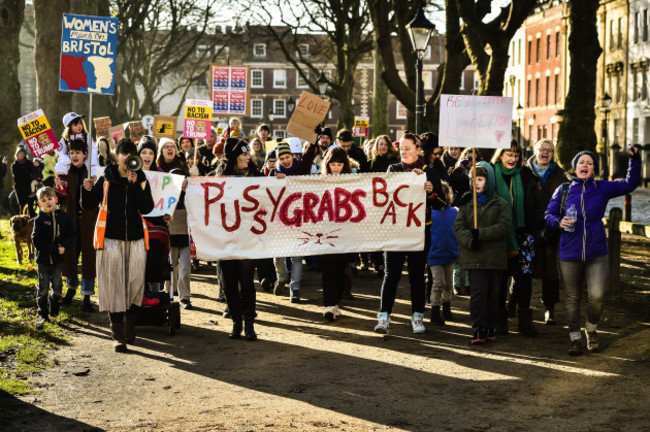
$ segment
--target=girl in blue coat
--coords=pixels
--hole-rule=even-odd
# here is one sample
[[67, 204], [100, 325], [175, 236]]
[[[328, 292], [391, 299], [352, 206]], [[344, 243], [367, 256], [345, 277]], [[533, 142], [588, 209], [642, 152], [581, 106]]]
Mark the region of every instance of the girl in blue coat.
[[[609, 279], [609, 266], [607, 240], [604, 225], [602, 221], [607, 204], [610, 199], [630, 193], [638, 186], [641, 172], [641, 163], [637, 148], [629, 147], [630, 159], [626, 179], [618, 181], [595, 180], [594, 176], [598, 171], [598, 158], [591, 151], [580, 151], [571, 162], [576, 175], [571, 183], [562, 209], [562, 186], [557, 188], [545, 213], [546, 224], [552, 228], [561, 230], [558, 255], [560, 275], [566, 291], [566, 309], [570, 340], [569, 355], [580, 355], [582, 351], [580, 316], [581, 288], [585, 278], [587, 285], [588, 303], [585, 330], [587, 338], [587, 348], [591, 351], [597, 351], [599, 347], [597, 328], [602, 309], [603, 298]], [[568, 216], [574, 207], [578, 216], [574, 218]]]

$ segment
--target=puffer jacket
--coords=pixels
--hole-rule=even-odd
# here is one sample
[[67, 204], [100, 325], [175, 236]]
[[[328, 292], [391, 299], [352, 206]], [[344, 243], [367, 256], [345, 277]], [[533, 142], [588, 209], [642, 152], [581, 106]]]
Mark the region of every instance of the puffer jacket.
[[454, 224], [459, 210], [455, 208], [448, 205], [444, 208], [439, 210], [432, 210], [431, 217], [432, 222], [430, 231], [431, 237], [431, 246], [428, 252], [427, 261], [428, 265], [445, 265], [453, 263], [457, 261], [459, 256], [459, 248], [457, 239], [454, 230]]
[[608, 254], [607, 238], [602, 220], [609, 200], [632, 192], [639, 184], [641, 172], [641, 161], [638, 157], [630, 159], [626, 179], [615, 181], [596, 180], [592, 177], [585, 180], [574, 178], [567, 196], [564, 209], [564, 214], [559, 214], [561, 195], [561, 186], [556, 190], [547, 208], [545, 215], [546, 224], [552, 228], [557, 229], [561, 220], [571, 205], [575, 205], [578, 214], [574, 232], [562, 231], [559, 244], [559, 259], [565, 261], [588, 261]]

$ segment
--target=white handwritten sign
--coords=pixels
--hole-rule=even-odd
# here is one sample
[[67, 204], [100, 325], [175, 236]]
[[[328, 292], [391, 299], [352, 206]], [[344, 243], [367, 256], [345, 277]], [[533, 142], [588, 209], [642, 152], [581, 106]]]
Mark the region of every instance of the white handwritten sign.
[[425, 203], [424, 176], [413, 173], [366, 173], [358, 174], [289, 177], [282, 179], [271, 177], [195, 177], [189, 179], [185, 201], [188, 212], [188, 222], [197, 250], [197, 256], [206, 260], [260, 258], [330, 254], [369, 251], [397, 250], [404, 251], [424, 250]]
[[177, 204], [182, 190], [182, 184], [185, 178], [184, 176], [162, 172], [145, 170], [144, 172], [151, 187], [154, 204], [154, 209], [149, 213], [145, 215], [153, 217], [167, 215], [173, 216]]
[[442, 94], [440, 100], [440, 113], [439, 138], [441, 146], [452, 147], [501, 148], [509, 147], [511, 142], [512, 122], [512, 97], [456, 95]]

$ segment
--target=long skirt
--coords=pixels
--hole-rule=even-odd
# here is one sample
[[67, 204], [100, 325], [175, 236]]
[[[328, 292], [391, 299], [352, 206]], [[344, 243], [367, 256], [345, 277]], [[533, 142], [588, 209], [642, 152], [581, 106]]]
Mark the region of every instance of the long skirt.
[[133, 305], [141, 306], [144, 291], [145, 275], [144, 268], [146, 261], [147, 253], [143, 239], [132, 241], [115, 240], [106, 238], [104, 242], [104, 249], [98, 250], [96, 256], [99, 303], [99, 310], [113, 313], [124, 312]]

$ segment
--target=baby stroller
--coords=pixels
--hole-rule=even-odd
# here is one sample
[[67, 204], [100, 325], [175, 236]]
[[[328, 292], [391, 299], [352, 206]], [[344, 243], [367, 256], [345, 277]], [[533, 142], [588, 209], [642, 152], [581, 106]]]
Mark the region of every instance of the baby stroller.
[[169, 335], [175, 335], [175, 330], [181, 327], [180, 303], [174, 300], [173, 286], [168, 294], [152, 288], [156, 286], [161, 287], [165, 280], [169, 280], [170, 276], [169, 251], [169, 230], [165, 227], [154, 225], [147, 221], [149, 236], [149, 249], [147, 257], [145, 281], [145, 292], [142, 304], [137, 316], [136, 325], [145, 326], [167, 326]]

